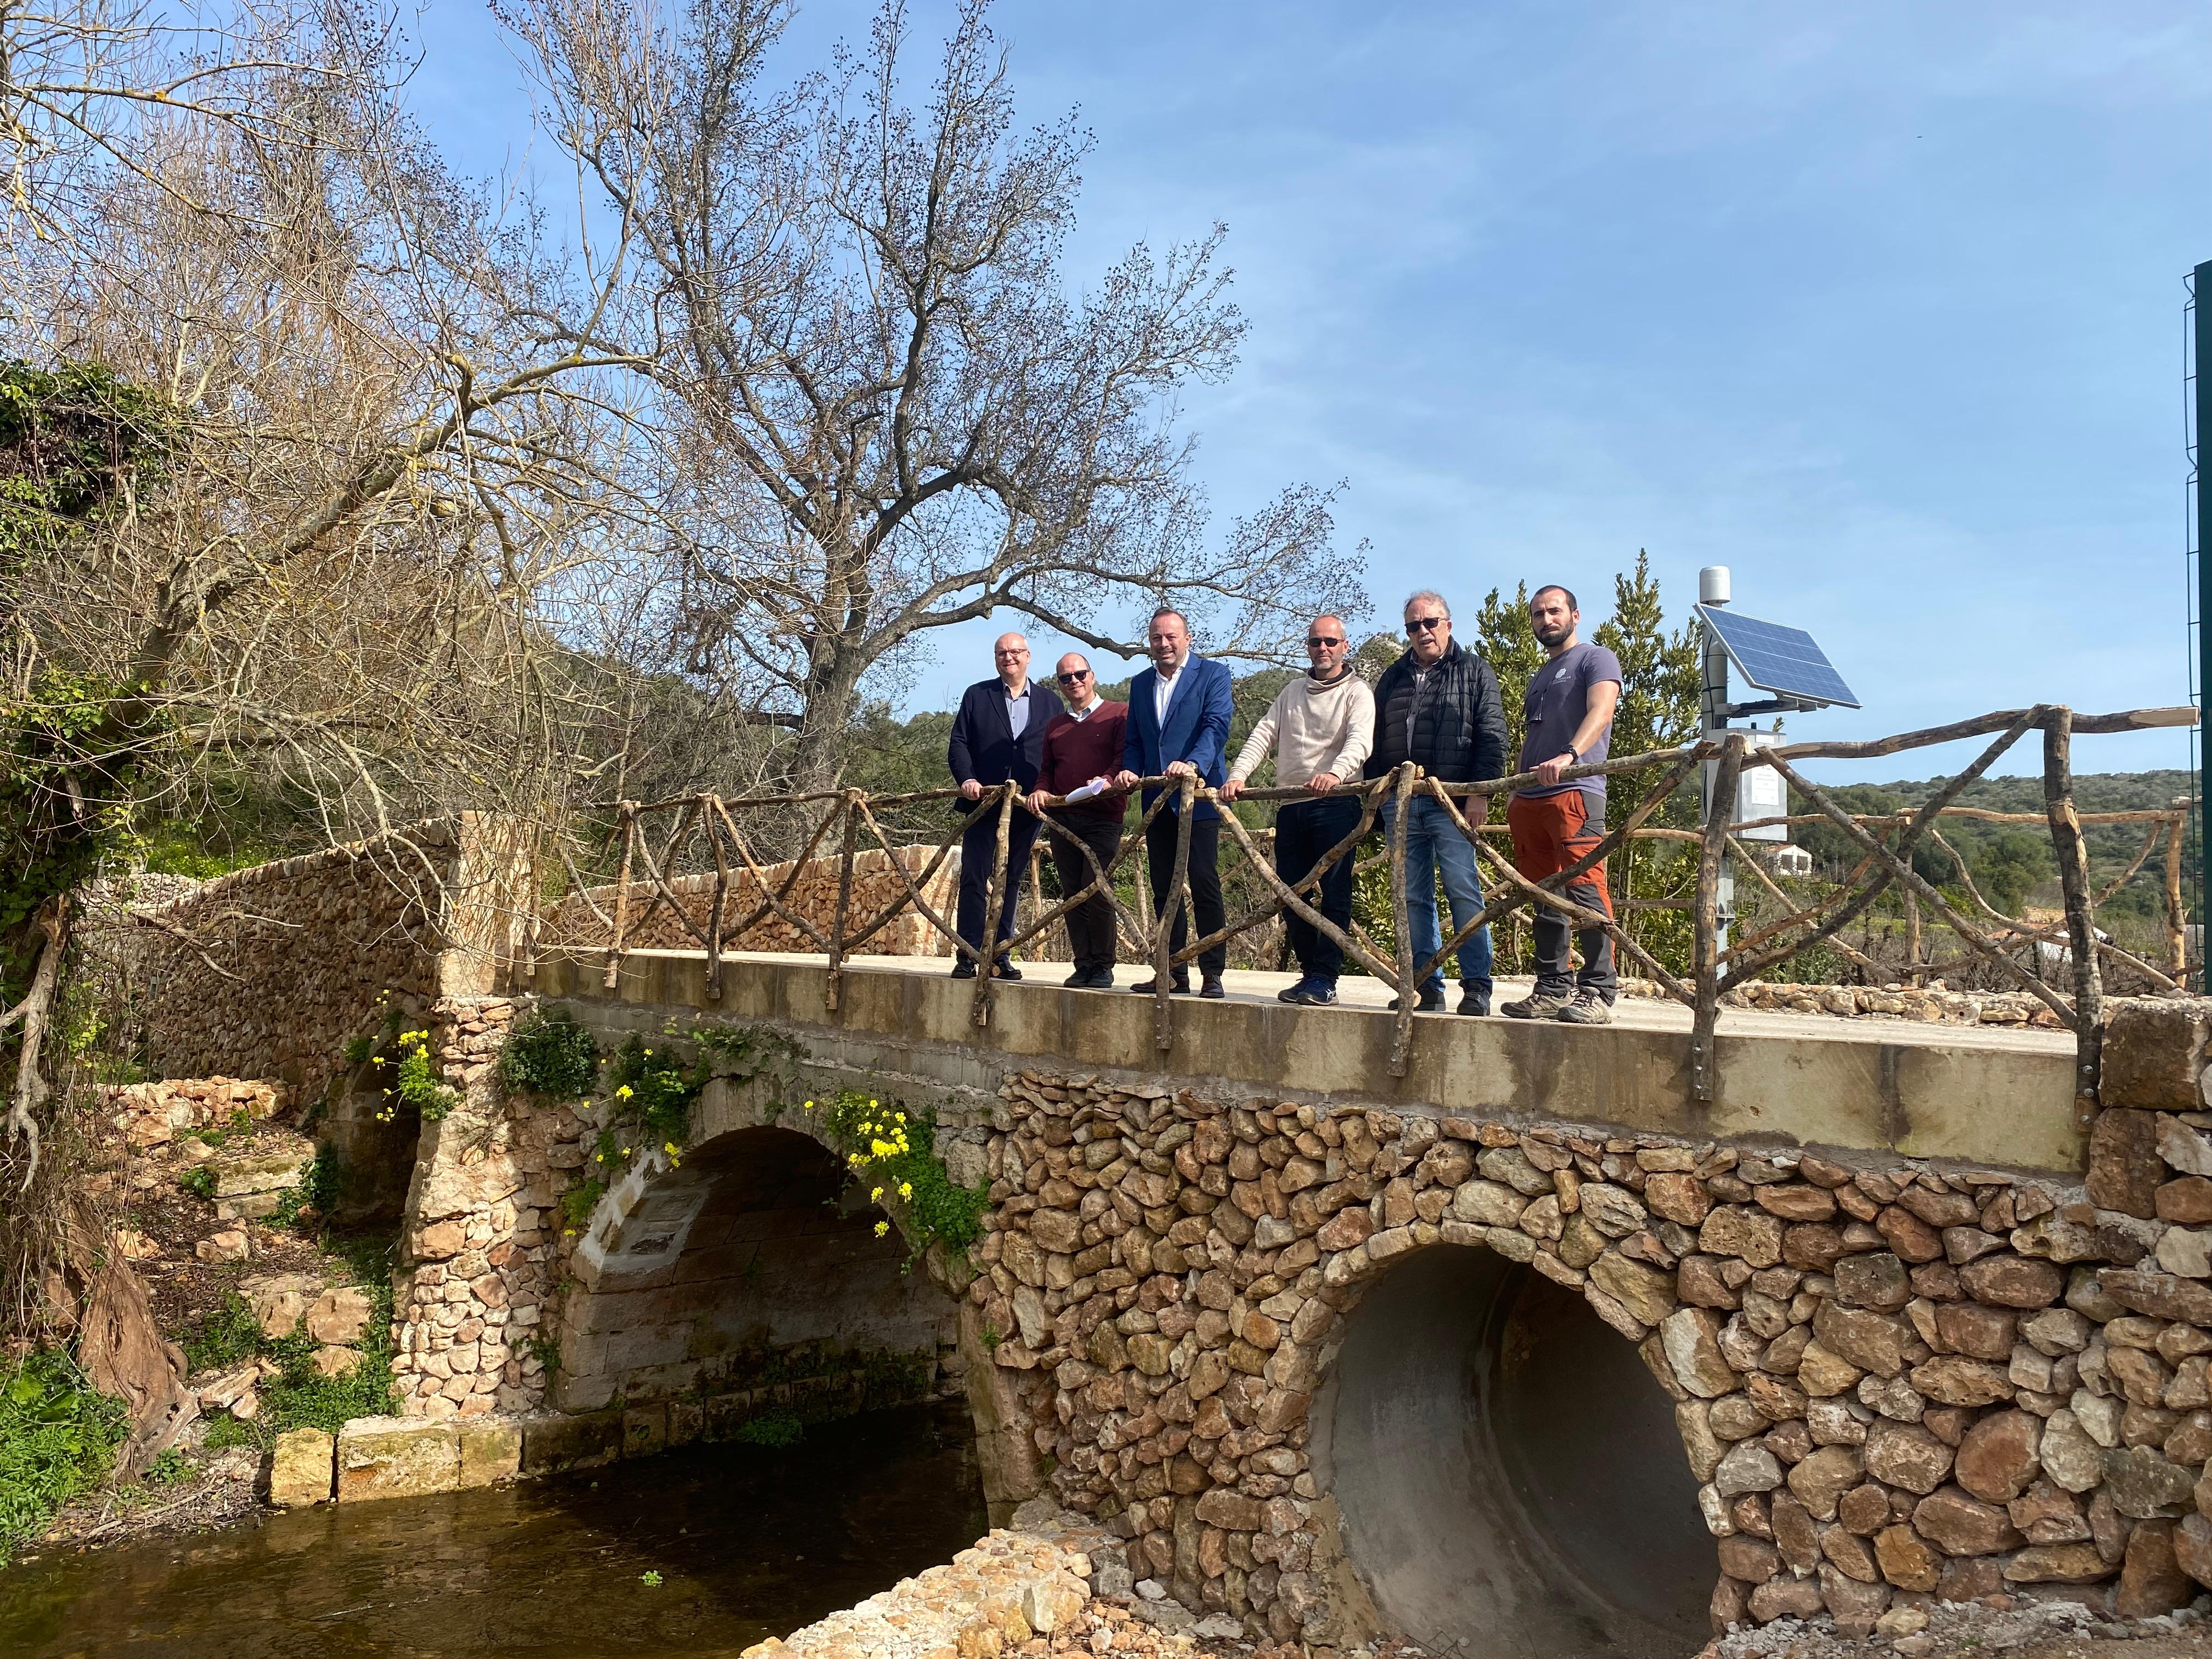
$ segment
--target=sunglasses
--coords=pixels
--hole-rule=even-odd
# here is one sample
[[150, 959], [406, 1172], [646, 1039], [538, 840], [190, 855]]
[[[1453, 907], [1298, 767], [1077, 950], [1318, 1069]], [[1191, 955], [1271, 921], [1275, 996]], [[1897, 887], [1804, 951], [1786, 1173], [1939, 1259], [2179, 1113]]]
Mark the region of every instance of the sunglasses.
[[1305, 642], [1308, 648], [1334, 647], [1342, 645], [1345, 641], [1340, 638], [1314, 635], [1308, 637]]
[[1062, 684], [1077, 684], [1091, 678], [1092, 671], [1087, 669], [1071, 672], [1061, 672], [1055, 675], [1056, 681]]
[[1444, 617], [1419, 617], [1407, 619], [1405, 624], [1407, 632], [1410, 635], [1419, 632], [1427, 632], [1447, 624], [1449, 619]]

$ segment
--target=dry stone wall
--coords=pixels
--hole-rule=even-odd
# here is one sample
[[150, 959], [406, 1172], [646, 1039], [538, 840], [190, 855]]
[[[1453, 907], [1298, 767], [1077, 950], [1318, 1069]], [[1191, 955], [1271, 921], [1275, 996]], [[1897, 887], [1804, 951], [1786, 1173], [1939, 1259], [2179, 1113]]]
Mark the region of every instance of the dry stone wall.
[[1487, 1249], [1580, 1292], [1668, 1393], [1717, 1552], [1716, 1625], [1825, 1613], [1863, 1633], [1891, 1606], [2055, 1586], [2125, 1616], [2165, 1612], [2212, 1583], [2212, 1271], [2191, 1226], [2160, 1218], [2212, 1170], [2212, 1121], [2197, 1109], [2207, 1024], [2203, 1005], [2129, 1005], [2114, 1021], [2106, 1097], [2149, 1121], [2102, 1138], [2126, 1146], [2085, 1188], [1994, 1171], [1865, 1164], [1560, 1127], [1266, 1101], [1229, 1102], [1141, 1084], [1024, 1070], [1000, 1091], [1010, 1115], [987, 1150], [994, 1206], [969, 1298], [995, 1366], [1011, 1380], [1057, 1498], [1130, 1540], [1133, 1571], [1157, 1577], [1190, 1607], [1228, 1612], [1278, 1639], [1344, 1640], [1328, 1502], [1309, 1455], [1310, 1405], [1364, 1288], [1395, 1259], [1427, 1248]]
[[[701, 949], [714, 902], [714, 877], [697, 875], [676, 878], [667, 884], [683, 910], [681, 919], [646, 879], [633, 881], [625, 944], [632, 949]], [[918, 879], [938, 852], [933, 845], [856, 852], [848, 926], [863, 927], [908, 894], [898, 866]], [[556, 906], [541, 929], [541, 945], [605, 945], [617, 891], [608, 886], [592, 889], [589, 901], [572, 894]], [[810, 860], [782, 905], [829, 937], [834, 921], [842, 873], [840, 858]], [[911, 904], [858, 947], [868, 954], [945, 956], [951, 949], [943, 936]], [[725, 941], [730, 951], [813, 952], [823, 947], [785, 917], [772, 911], [757, 924]], [[733, 869], [723, 907], [726, 922], [742, 920], [764, 902], [763, 883], [750, 871]], [[932, 908], [950, 920], [958, 878], [959, 852], [956, 848], [920, 889]], [[789, 862], [763, 868], [767, 893], [781, 893], [794, 866]]]
[[139, 1002], [153, 1067], [167, 1075], [191, 1077], [225, 1071], [286, 1081], [300, 1099], [313, 1099], [337, 1071], [347, 1041], [379, 1025], [386, 994], [413, 1010], [445, 998], [492, 991], [521, 933], [525, 870], [520, 830], [487, 815], [465, 814], [406, 827], [365, 842], [247, 869], [212, 881], [155, 912], [167, 926], [142, 927]]

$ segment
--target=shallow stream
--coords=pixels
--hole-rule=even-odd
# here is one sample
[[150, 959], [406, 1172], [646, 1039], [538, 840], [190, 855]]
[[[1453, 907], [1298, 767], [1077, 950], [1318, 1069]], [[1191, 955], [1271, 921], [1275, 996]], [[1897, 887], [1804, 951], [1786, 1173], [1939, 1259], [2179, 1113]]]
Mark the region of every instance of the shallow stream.
[[636, 1462], [439, 1498], [313, 1508], [230, 1531], [44, 1556], [0, 1573], [0, 1654], [13, 1659], [437, 1659], [527, 1654], [534, 1659], [671, 1659], [728, 1655], [849, 1605], [965, 1547], [988, 1526], [966, 1408], [956, 1401], [813, 1426], [795, 1447], [696, 1446]]

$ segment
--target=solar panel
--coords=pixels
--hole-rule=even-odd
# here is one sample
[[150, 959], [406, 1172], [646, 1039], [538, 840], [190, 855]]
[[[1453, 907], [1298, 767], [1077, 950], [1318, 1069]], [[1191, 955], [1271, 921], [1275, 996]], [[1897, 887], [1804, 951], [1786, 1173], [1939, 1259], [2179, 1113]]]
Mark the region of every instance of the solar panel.
[[1751, 686], [1777, 695], [1856, 708], [1862, 706], [1808, 633], [1746, 616], [1718, 606], [1698, 605], [1697, 614], [1721, 641], [1735, 667]]

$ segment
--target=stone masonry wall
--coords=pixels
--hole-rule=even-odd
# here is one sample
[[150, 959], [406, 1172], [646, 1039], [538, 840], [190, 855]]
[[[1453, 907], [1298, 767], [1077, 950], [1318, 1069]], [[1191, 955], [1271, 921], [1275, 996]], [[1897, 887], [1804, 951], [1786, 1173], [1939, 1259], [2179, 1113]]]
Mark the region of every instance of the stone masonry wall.
[[[647, 880], [633, 881], [628, 947], [637, 949], [702, 949], [699, 940], [658, 896]], [[864, 926], [907, 892], [889, 854], [878, 848], [856, 853], [848, 925]], [[831, 855], [811, 860], [783, 904], [829, 936], [835, 916], [842, 860]], [[858, 947], [866, 954], [941, 956], [950, 954], [950, 945], [926, 919], [909, 907]], [[556, 906], [541, 929], [541, 945], [605, 945], [609, 929], [580, 896], [571, 895]], [[730, 951], [811, 952], [821, 948], [800, 929], [772, 911], [761, 922], [726, 941]], [[714, 876], [694, 874], [668, 883], [691, 922], [704, 933], [713, 904]], [[739, 921], [763, 902], [763, 883], [741, 866], [732, 872], [724, 914], [729, 921]], [[933, 908], [949, 920], [959, 877], [957, 848], [921, 889]], [[918, 845], [895, 849], [900, 865], [918, 878], [938, 850], [933, 846]], [[780, 891], [793, 866], [788, 862], [763, 868], [768, 891]], [[592, 888], [590, 899], [610, 918], [614, 914], [614, 887]]]
[[1333, 1521], [1308, 1455], [1309, 1408], [1363, 1289], [1395, 1259], [1423, 1248], [1487, 1248], [1573, 1289], [1639, 1353], [1670, 1397], [1717, 1556], [1716, 1625], [1826, 1612], [1862, 1633], [1891, 1605], [2051, 1585], [2129, 1616], [2166, 1611], [2212, 1583], [2211, 1231], [2185, 1224], [2212, 1217], [2212, 1124], [2198, 1093], [2210, 1019], [2203, 1004], [2128, 1004], [2113, 1019], [2101, 1156], [2087, 1188], [1990, 1171], [1826, 1158], [1567, 1128], [1264, 1101], [1231, 1103], [1143, 1085], [1023, 1071], [1001, 1089], [1012, 1127], [988, 1142], [993, 1209], [969, 1296], [995, 1365], [1011, 1375], [1058, 1499], [1130, 1539], [1133, 1567], [1158, 1576], [1188, 1607], [1237, 1614], [1275, 1638], [1343, 1639], [1331, 1592]]
[[380, 1023], [380, 995], [387, 992], [416, 1008], [439, 998], [482, 994], [493, 989], [520, 924], [518, 845], [514, 830], [485, 815], [465, 814], [399, 829], [373, 840], [254, 867], [213, 880], [157, 912], [191, 939], [143, 927], [141, 1005], [154, 1067], [167, 1075], [191, 1077], [222, 1072], [285, 1080], [301, 1100], [313, 1100], [339, 1067], [345, 1042]]

